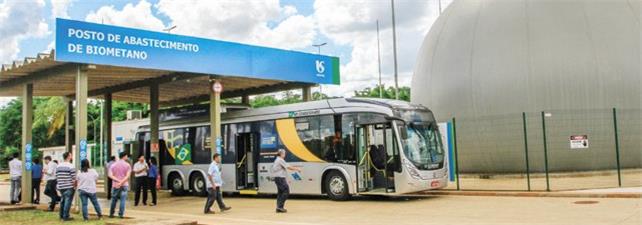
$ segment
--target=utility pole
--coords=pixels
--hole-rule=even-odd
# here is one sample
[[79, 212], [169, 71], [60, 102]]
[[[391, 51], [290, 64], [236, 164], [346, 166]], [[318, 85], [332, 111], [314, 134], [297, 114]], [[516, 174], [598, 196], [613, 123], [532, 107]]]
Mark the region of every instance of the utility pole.
[[438, 4], [439, 14], [437, 15], [441, 15], [442, 9], [442, 7], [441, 0], [438, 0]]
[[[318, 54], [321, 55], [321, 47], [326, 45], [327, 43], [328, 42], [324, 42], [319, 44], [314, 44], [311, 46], [316, 47], [317, 47], [318, 50]], [[319, 94], [322, 96], [323, 93], [322, 84], [319, 84]]]
[[381, 70], [381, 66], [380, 47], [379, 28], [379, 23], [377, 19], [376, 23], [377, 33], [377, 42], [378, 60], [378, 71], [379, 75], [378, 79], [379, 83], [379, 97], [382, 98], [383, 98], [383, 93], [384, 89], [382, 83]]
[[398, 75], [397, 60], [396, 38], [396, 34], [395, 15], [394, 4], [394, 0], [391, 0], [392, 20], [393, 43], [393, 47], [394, 65], [394, 71], [395, 91], [395, 99], [399, 99]]

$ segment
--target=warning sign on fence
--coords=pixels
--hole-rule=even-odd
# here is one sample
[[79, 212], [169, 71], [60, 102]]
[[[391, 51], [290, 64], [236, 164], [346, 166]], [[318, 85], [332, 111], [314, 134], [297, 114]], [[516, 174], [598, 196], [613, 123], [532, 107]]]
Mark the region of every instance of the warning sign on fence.
[[586, 135], [574, 135], [570, 136], [570, 148], [573, 149], [584, 149], [589, 148], [588, 136]]

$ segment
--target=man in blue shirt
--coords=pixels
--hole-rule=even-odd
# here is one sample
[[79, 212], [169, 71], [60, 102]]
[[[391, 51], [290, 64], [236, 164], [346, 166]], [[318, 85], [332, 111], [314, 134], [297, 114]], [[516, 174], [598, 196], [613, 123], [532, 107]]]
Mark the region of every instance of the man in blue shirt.
[[35, 159], [33, 160], [32, 171], [32, 194], [31, 198], [33, 204], [39, 204], [40, 192], [40, 186], [42, 178], [42, 172], [43, 170], [41, 165], [39, 159]]
[[155, 206], [157, 203], [156, 182], [159, 176], [159, 175], [156, 158], [152, 157], [151, 157], [149, 161], [149, 168], [148, 172], [147, 185], [146, 189], [150, 191], [151, 192], [152, 200], [151, 206]]
[[214, 212], [210, 210], [211, 206], [213, 205], [214, 201], [216, 201], [221, 211], [221, 212], [232, 209], [230, 207], [226, 207], [222, 199], [222, 195], [220, 189], [223, 184], [223, 180], [222, 180], [220, 168], [221, 158], [219, 154], [215, 153], [213, 156], [213, 160], [209, 167], [207, 175], [206, 184], [208, 195], [204, 211], [205, 214], [213, 214]]

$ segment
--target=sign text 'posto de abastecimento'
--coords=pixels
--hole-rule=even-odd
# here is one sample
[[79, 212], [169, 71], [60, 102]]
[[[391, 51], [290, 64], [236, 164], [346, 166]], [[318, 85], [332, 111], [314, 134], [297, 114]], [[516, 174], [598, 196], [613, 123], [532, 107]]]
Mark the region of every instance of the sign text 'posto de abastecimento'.
[[[199, 47], [197, 44], [150, 38], [143, 38], [131, 35], [126, 35], [107, 33], [97, 31], [78, 29], [69, 28], [67, 34], [68, 38], [75, 38], [81, 40], [86, 40], [130, 45], [135, 46], [154, 48], [165, 49], [195, 53], [199, 51]], [[148, 56], [147, 52], [144, 50], [136, 50], [106, 46], [90, 45], [86, 45], [75, 43], [69, 43], [67, 46], [69, 52], [73, 53], [105, 56], [125, 58], [129, 59], [146, 60]]]

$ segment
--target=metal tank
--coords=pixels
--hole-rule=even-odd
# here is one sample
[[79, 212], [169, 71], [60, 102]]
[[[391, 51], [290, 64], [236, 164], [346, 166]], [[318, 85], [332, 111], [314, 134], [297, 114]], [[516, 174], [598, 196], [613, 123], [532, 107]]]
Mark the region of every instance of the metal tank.
[[[525, 147], [528, 147], [531, 172], [544, 171], [543, 117], [546, 123], [547, 151], [550, 171], [578, 171], [616, 169], [615, 131], [613, 114], [617, 116], [620, 161], [622, 168], [642, 168], [641, 100], [640, 45], [640, 0], [455, 0], [436, 21], [425, 38], [419, 52], [412, 82], [412, 102], [422, 104], [433, 110], [438, 121], [444, 122], [456, 118], [459, 149], [460, 171], [475, 173], [512, 173], [525, 171]], [[589, 148], [579, 149], [570, 148], [570, 135], [588, 135]], [[523, 128], [522, 112], [526, 113], [527, 130]]]

